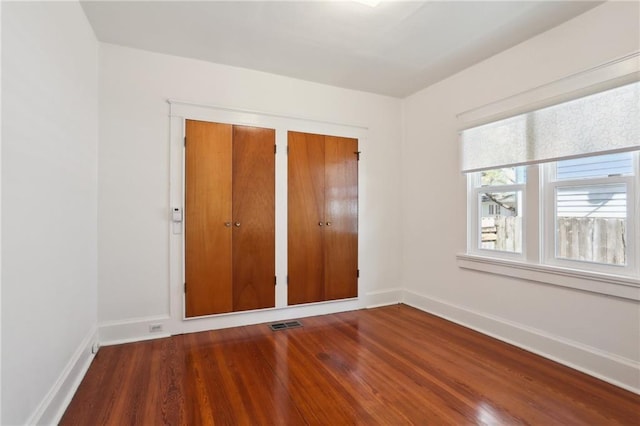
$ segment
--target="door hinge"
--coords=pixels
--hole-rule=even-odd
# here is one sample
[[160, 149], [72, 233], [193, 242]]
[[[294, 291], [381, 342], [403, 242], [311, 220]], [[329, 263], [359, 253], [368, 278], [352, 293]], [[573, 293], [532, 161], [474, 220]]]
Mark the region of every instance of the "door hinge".
[[357, 269], [357, 273], [356, 274], [358, 279], [360, 276], [360, 271], [361, 270]]
[[353, 153], [356, 154], [357, 158], [357, 162], [358, 160], [359, 162], [360, 158], [361, 151], [358, 151]]
[[184, 147], [186, 147], [187, 141], [186, 135], [184, 138]]
[[274, 154], [277, 154], [277, 145], [274, 144]]
[[187, 286], [185, 281], [184, 286], [184, 292], [185, 294], [187, 290]]
[[277, 285], [277, 276], [275, 276], [274, 279], [274, 286]]
[[288, 156], [289, 153], [289, 146], [287, 144], [286, 152]]
[[287, 286], [289, 283], [289, 277], [287, 274], [286, 279]]

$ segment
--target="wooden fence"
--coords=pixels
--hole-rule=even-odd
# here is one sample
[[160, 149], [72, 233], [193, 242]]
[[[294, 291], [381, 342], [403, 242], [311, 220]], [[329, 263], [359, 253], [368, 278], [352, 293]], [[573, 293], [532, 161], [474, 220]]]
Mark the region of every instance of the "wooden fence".
[[[558, 217], [557, 222], [557, 239], [556, 256], [561, 258], [617, 265], [624, 265], [626, 261], [626, 244], [625, 237], [626, 219], [616, 218]], [[522, 250], [521, 232], [522, 226], [521, 217], [499, 217], [482, 218], [482, 248], [494, 249], [503, 251], [518, 252]]]
[[626, 220], [618, 218], [591, 218], [561, 217], [557, 219], [558, 235], [558, 243], [556, 249], [558, 257], [586, 261], [618, 265], [624, 265], [626, 261], [626, 247], [625, 234]]
[[493, 217], [482, 218], [482, 248], [485, 248], [511, 252], [522, 252], [522, 247], [521, 233], [522, 225], [522, 218], [517, 216], [513, 217], [509, 216], [497, 216]]

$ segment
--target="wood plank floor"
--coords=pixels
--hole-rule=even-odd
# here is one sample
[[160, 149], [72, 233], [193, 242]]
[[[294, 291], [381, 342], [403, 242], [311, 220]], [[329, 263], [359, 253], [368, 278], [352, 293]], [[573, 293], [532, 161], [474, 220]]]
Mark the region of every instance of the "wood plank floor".
[[302, 319], [304, 327], [273, 332], [265, 324], [184, 335], [150, 341], [101, 348], [61, 421], [62, 425], [343, 425], [353, 424], [376, 425], [453, 425], [480, 424], [583, 425], [640, 425], [640, 396], [616, 387], [551, 361], [404, 305], [386, 307]]

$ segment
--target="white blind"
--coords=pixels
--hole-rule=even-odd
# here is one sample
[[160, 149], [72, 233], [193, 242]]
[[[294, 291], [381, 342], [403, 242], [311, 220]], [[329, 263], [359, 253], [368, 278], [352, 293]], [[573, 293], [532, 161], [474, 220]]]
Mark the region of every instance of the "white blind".
[[630, 84], [505, 119], [464, 130], [461, 135], [462, 145], [462, 172], [470, 172], [509, 166], [531, 164], [577, 157], [640, 149], [640, 82], [635, 82]]

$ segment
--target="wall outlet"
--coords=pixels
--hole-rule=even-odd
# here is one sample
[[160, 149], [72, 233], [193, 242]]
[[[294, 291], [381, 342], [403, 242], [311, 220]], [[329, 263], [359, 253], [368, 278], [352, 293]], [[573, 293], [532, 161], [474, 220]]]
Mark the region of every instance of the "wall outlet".
[[91, 352], [92, 354], [96, 354], [98, 351], [100, 347], [100, 346], [99, 342], [94, 342], [91, 347]]
[[149, 327], [149, 332], [152, 333], [161, 332], [163, 329], [162, 324], [150, 324]]

